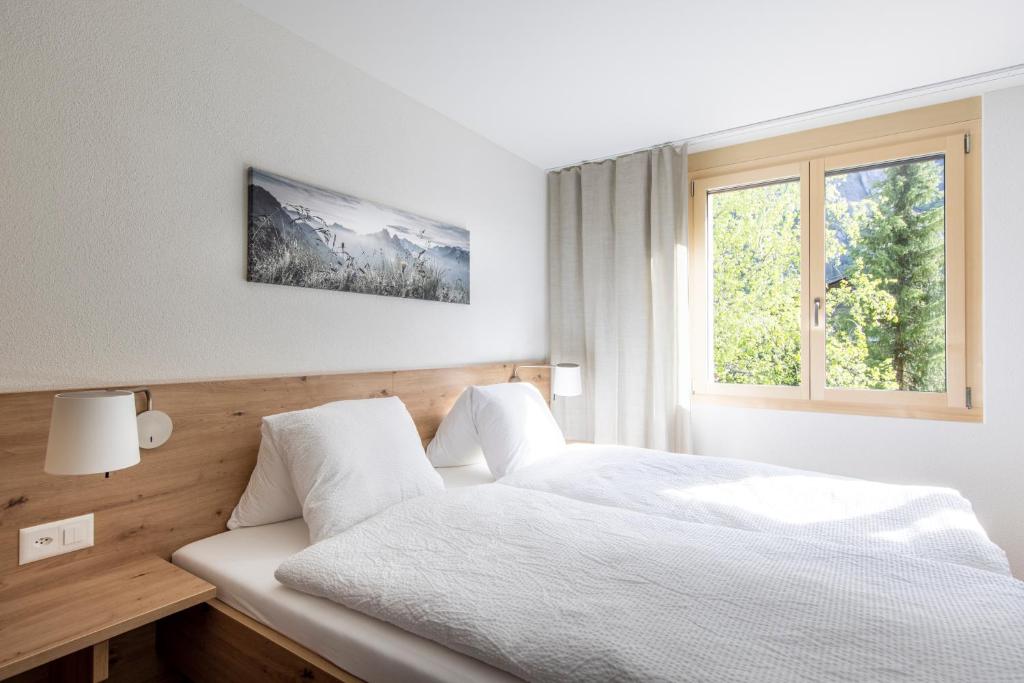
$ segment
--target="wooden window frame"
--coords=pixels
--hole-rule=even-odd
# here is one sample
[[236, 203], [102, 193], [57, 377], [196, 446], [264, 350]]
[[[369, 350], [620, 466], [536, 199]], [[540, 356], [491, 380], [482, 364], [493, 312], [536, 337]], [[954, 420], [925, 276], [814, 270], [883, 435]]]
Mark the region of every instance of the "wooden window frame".
[[[982, 353], [980, 98], [972, 98], [689, 155], [691, 206], [689, 229], [690, 354], [693, 377], [694, 402], [753, 407], [976, 422], [983, 421]], [[812, 300], [825, 297], [824, 211], [825, 175], [828, 171], [869, 165], [890, 160], [923, 157], [937, 152], [945, 156], [946, 284], [946, 391], [942, 393], [828, 388], [825, 384], [825, 320], [814, 326]], [[800, 177], [801, 185], [801, 384], [795, 387], [725, 384], [713, 381], [711, 352], [710, 279], [706, 209], [708, 192], [778, 179]], [[967, 387], [971, 394], [971, 407], [967, 405]]]
[[809, 300], [809, 229], [806, 217], [809, 211], [808, 166], [807, 162], [795, 162], [711, 176], [694, 181], [694, 207], [692, 223], [691, 252], [699, 267], [691, 266], [691, 320], [704, 321], [692, 327], [701, 330], [691, 338], [691, 347], [693, 354], [693, 389], [696, 394], [708, 394], [739, 397], [765, 397], [787, 399], [807, 398], [810, 381], [810, 329], [806, 316], [801, 316], [801, 384], [796, 386], [749, 385], [715, 382], [712, 370], [712, 313], [710, 303], [712, 268], [707, 266], [710, 258], [706, 211], [697, 211], [698, 199], [703, 198], [702, 208], [706, 208], [708, 193], [775, 181], [798, 179], [801, 187], [800, 212], [801, 272], [800, 300], [801, 310], [805, 310]]

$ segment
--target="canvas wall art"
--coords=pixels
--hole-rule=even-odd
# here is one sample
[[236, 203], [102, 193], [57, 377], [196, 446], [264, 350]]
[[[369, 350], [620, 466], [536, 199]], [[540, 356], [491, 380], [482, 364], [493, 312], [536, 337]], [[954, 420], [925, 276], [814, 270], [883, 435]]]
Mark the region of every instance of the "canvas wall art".
[[249, 190], [248, 255], [248, 281], [467, 304], [470, 300], [470, 237], [467, 229], [346, 194], [321, 188], [251, 168]]

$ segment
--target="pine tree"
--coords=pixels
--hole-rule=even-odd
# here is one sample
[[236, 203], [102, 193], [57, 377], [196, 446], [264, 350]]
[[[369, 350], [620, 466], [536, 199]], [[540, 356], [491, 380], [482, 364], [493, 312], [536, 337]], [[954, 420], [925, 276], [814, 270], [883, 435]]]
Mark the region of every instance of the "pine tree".
[[850, 330], [861, 330], [859, 356], [865, 366], [861, 386], [916, 391], [942, 391], [945, 387], [945, 315], [943, 167], [942, 160], [919, 160], [885, 167], [883, 178], [873, 186], [865, 211], [860, 211], [853, 227], [845, 226], [849, 239], [847, 279], [831, 293], [829, 333], [837, 332], [844, 341], [850, 342]]

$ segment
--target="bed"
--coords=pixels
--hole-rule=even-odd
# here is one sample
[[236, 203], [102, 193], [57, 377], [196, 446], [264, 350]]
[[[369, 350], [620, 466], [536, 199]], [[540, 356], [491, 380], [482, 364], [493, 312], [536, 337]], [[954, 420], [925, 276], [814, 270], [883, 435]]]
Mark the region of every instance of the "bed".
[[286, 585], [345, 605], [534, 682], [638, 681], [920, 681], [1015, 681], [1024, 676], [1024, 585], [999, 572], [853, 546], [676, 519], [582, 501], [557, 494], [495, 483], [417, 497], [392, 507], [287, 559], [274, 575]]
[[[1024, 669], [1024, 586], [1008, 576], [1003, 553], [987, 539], [965, 500], [949, 489], [883, 485], [745, 462], [615, 447], [576, 445], [542, 466], [535, 465], [495, 482], [485, 463], [439, 469], [448, 491], [439, 497], [425, 496], [397, 505], [339, 535], [308, 548], [308, 530], [302, 519], [231, 531], [193, 543], [173, 554], [174, 563], [217, 585], [220, 600], [360, 679], [373, 681], [644, 680], [786, 680], [803, 677], [825, 680], [1014, 680]], [[796, 513], [810, 509], [824, 521], [814, 525]], [[486, 592], [505, 583], [504, 572], [516, 578], [488, 599]], [[425, 566], [415, 554], [426, 548], [431, 556]], [[279, 583], [282, 569], [296, 591]], [[692, 495], [677, 495], [680, 480]], [[652, 649], [638, 658], [637, 643]]]
[[[217, 586], [219, 600], [328, 660], [358, 678], [370, 681], [413, 681], [436, 682], [478, 681], [492, 683], [518, 680], [511, 675], [394, 626], [332, 602], [284, 587], [273, 576], [281, 562], [310, 545], [307, 527], [302, 518], [262, 526], [236, 529], [194, 542], [176, 551], [171, 558], [174, 563]], [[484, 463], [438, 469], [447, 487], [454, 488], [492, 482], [493, 478]]]
[[[541, 393], [534, 386], [502, 383], [465, 389], [425, 449], [404, 403], [396, 396], [336, 402], [264, 417], [257, 466], [227, 525], [235, 530], [193, 543], [174, 553], [174, 562], [217, 585], [222, 606], [197, 612], [166, 632], [182, 671], [196, 680], [277, 676], [337, 680], [595, 681], [802, 680], [1010, 681], [1024, 679], [1024, 585], [1010, 576], [1005, 554], [987, 538], [968, 501], [953, 489], [883, 484], [753, 462], [615, 446], [567, 445]], [[264, 652], [290, 653], [283, 667]]]

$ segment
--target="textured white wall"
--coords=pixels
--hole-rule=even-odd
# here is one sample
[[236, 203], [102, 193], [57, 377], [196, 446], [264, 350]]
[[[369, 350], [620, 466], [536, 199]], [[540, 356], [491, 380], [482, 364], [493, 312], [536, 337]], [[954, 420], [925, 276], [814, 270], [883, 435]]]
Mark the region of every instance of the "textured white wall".
[[[53, 2], [10, 0], [0, 6], [0, 391], [163, 380], [406, 368], [543, 357], [547, 354], [546, 186], [542, 171], [233, 2], [200, 0]], [[248, 283], [245, 279], [246, 169], [251, 165], [469, 227], [471, 232], [472, 304], [467, 306]]]
[[983, 126], [984, 306], [985, 423], [973, 424], [700, 406], [694, 406], [693, 416], [696, 451], [705, 454], [741, 457], [792, 466], [892, 482], [945, 485], [960, 489], [971, 501], [991, 537], [1007, 551], [1016, 574], [1024, 578], [1024, 401], [1024, 311], [1020, 276], [1024, 254], [1024, 215], [1020, 208], [1024, 171], [1024, 87], [990, 93], [984, 99]]

